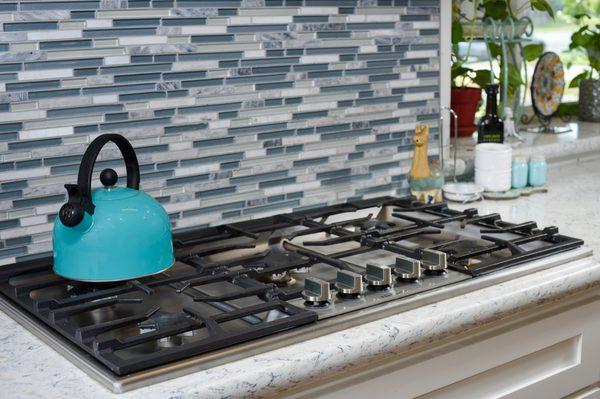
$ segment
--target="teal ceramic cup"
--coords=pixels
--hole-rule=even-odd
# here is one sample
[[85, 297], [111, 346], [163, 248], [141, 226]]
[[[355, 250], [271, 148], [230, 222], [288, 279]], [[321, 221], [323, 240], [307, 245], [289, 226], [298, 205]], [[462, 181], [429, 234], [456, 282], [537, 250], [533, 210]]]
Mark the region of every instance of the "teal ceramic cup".
[[512, 188], [523, 188], [527, 186], [528, 180], [528, 163], [526, 157], [516, 157], [513, 159], [511, 171], [512, 177]]
[[537, 156], [532, 156], [529, 162], [529, 166], [528, 177], [529, 185], [534, 186], [542, 186], [546, 184], [547, 168], [547, 164], [544, 156], [536, 155]]

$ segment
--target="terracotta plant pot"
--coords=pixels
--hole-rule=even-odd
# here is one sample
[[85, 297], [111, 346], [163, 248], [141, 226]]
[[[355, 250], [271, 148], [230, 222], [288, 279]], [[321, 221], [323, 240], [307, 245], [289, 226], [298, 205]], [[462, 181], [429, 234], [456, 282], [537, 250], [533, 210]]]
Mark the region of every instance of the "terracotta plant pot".
[[[481, 88], [461, 88], [457, 87], [451, 89], [451, 108], [457, 113], [458, 119], [458, 135], [462, 137], [469, 136], [478, 129], [475, 123], [475, 114], [481, 100]], [[454, 136], [454, 124], [451, 122], [451, 135]]]

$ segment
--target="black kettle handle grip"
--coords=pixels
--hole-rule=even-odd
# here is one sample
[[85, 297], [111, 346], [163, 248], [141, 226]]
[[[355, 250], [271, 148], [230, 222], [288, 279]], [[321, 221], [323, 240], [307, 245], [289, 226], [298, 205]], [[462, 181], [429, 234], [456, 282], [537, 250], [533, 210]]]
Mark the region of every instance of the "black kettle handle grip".
[[93, 170], [97, 157], [104, 145], [111, 141], [117, 145], [124, 159], [127, 173], [127, 187], [132, 189], [139, 190], [140, 176], [139, 165], [135, 151], [129, 141], [124, 137], [118, 134], [105, 134], [98, 137], [92, 141], [83, 156], [80, 166], [77, 183], [81, 191], [81, 194], [84, 199], [89, 199], [90, 203], [92, 202], [91, 197], [91, 185]]

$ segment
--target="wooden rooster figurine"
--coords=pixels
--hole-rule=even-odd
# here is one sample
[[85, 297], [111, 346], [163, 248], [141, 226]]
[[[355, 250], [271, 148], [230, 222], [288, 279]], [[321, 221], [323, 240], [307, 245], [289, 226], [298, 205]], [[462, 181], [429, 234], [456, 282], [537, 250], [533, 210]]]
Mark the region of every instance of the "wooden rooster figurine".
[[421, 125], [417, 124], [413, 135], [414, 149], [412, 164], [409, 174], [409, 184], [412, 195], [416, 196], [418, 200], [427, 203], [436, 203], [442, 201], [442, 196], [443, 176], [440, 172], [439, 167], [429, 165], [428, 152], [429, 124], [425, 124]]

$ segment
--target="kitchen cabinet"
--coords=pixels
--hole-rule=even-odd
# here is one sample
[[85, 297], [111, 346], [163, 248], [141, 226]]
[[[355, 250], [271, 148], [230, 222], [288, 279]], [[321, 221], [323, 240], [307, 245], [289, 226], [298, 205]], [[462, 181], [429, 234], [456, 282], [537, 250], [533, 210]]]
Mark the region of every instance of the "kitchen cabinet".
[[466, 336], [456, 337], [444, 345], [405, 357], [400, 360], [388, 359], [378, 364], [365, 365], [360, 371], [345, 375], [339, 375], [319, 387], [306, 389], [292, 396], [299, 398], [312, 398], [343, 399], [363, 398], [371, 396], [403, 398], [418, 397], [425, 399], [458, 398], [464, 399], [499, 398], [521, 399], [542, 398], [600, 398], [600, 392], [595, 385], [600, 379], [600, 293], [597, 289], [583, 297], [539, 309], [496, 322], [493, 326], [478, 328]]

